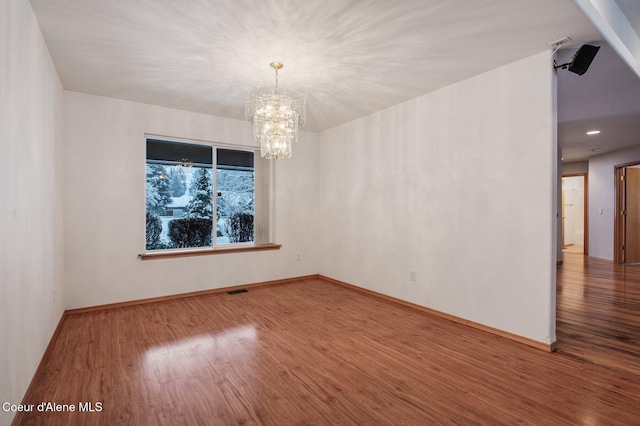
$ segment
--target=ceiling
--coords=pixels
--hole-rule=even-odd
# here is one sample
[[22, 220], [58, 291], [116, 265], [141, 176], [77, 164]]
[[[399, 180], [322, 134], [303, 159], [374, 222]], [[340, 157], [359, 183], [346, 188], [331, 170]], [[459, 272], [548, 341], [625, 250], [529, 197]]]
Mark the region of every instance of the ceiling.
[[[558, 140], [562, 150], [563, 161], [568, 162], [582, 160], [622, 148], [640, 144], [640, 79], [620, 58], [606, 42], [597, 42], [601, 47], [587, 72], [581, 76], [565, 70], [558, 70]], [[559, 64], [569, 61], [577, 49], [576, 47], [559, 52], [557, 60]], [[586, 131], [600, 130], [600, 134], [587, 136]]]
[[[254, 87], [274, 85], [274, 72], [267, 64], [275, 60], [285, 63], [280, 73], [280, 86], [302, 91], [307, 99], [307, 124], [303, 130], [319, 132], [548, 49], [549, 43], [569, 35], [573, 48], [603, 38], [571, 0], [197, 0], [182, 2], [170, 0], [30, 0], [64, 89], [243, 120], [246, 94]], [[594, 142], [580, 137], [585, 120], [603, 119], [598, 125], [618, 129], [627, 110], [620, 112], [615, 98], [606, 101], [606, 111], [596, 111], [610, 91], [604, 86], [614, 82], [640, 85], [638, 79], [613, 77], [614, 65], [626, 68], [611, 50], [602, 48], [588, 73], [580, 77], [565, 71], [559, 72], [559, 143], [573, 150], [572, 159], [586, 158], [578, 148]], [[571, 55], [570, 49], [559, 54]]]
[[640, 3], [636, 0], [615, 0], [616, 4], [627, 18], [632, 27], [640, 37]]

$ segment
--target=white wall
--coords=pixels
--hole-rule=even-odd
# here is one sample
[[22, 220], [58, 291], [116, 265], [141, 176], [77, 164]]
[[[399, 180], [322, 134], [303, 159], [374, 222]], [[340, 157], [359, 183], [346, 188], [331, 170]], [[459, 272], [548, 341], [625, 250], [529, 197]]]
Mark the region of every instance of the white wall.
[[72, 92], [65, 92], [65, 253], [66, 309], [76, 308], [299, 276], [318, 273], [316, 249], [316, 178], [317, 174], [315, 134], [304, 132], [294, 148], [293, 159], [277, 162], [275, 189], [276, 217], [276, 242], [283, 244], [282, 250], [141, 261], [137, 256], [145, 250], [145, 133], [200, 140], [253, 146], [250, 123], [229, 119]]
[[561, 164], [561, 171], [562, 175], [588, 173], [588, 161], [580, 161], [578, 162], [570, 162]]
[[[4, 402], [20, 403], [62, 313], [62, 231], [60, 194], [62, 182], [60, 176], [62, 121], [62, 87], [29, 2], [22, 0], [0, 1], [0, 144], [3, 162], [0, 171], [0, 284], [0, 404]], [[14, 415], [0, 410], [0, 424], [9, 424]]]
[[[555, 116], [555, 80], [549, 52], [545, 52], [321, 133], [319, 141], [320, 170], [325, 170], [319, 183], [319, 203], [324, 230], [321, 241], [320, 274], [545, 343], [555, 342], [555, 277], [557, 218], [557, 152]], [[410, 271], [416, 271], [416, 282], [409, 281]]]
[[640, 146], [609, 153], [590, 158], [589, 163], [588, 201], [589, 233], [589, 256], [613, 261], [614, 252], [615, 188], [614, 167], [631, 162], [640, 162]]

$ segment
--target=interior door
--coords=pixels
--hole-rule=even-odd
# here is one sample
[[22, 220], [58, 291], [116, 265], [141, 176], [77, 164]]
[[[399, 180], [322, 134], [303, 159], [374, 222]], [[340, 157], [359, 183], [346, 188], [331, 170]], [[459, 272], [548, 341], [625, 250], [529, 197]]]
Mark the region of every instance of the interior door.
[[624, 263], [633, 263], [640, 262], [640, 168], [626, 167], [625, 174], [624, 202], [625, 202], [623, 219], [624, 241]]

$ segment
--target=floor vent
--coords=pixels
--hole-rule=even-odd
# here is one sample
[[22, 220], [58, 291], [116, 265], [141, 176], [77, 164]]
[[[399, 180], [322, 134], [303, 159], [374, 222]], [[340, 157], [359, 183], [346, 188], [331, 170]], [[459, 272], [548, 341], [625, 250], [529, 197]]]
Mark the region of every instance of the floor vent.
[[232, 295], [234, 294], [245, 293], [249, 291], [245, 289], [239, 289], [237, 290], [227, 291], [227, 294]]

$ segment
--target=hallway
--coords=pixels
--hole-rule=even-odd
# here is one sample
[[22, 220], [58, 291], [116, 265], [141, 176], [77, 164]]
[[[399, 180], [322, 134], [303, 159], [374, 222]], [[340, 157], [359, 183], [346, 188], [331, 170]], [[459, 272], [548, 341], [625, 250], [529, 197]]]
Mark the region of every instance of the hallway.
[[579, 254], [565, 252], [563, 264], [559, 265], [557, 271], [557, 311], [556, 316], [558, 352], [617, 370], [640, 375], [640, 265], [625, 266], [602, 260], [590, 258]]

